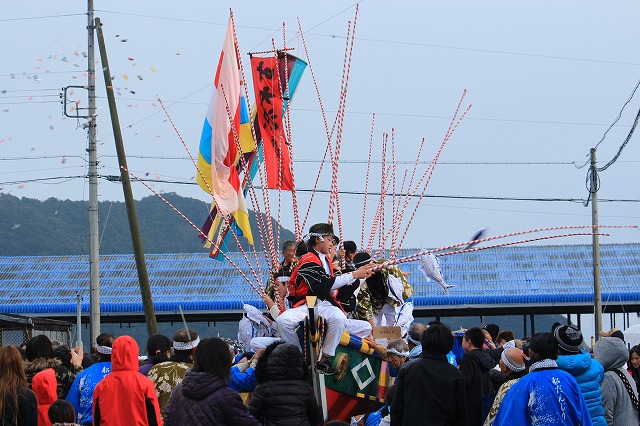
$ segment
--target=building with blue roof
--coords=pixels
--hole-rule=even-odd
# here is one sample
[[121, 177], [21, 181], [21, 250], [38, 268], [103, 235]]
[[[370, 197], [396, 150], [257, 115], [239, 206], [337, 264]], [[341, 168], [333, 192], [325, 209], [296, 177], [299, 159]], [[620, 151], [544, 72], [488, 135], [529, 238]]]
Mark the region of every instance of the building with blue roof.
[[[401, 265], [414, 289], [414, 316], [444, 317], [448, 316], [561, 313], [565, 314], [594, 312], [592, 250], [590, 245], [534, 245], [497, 248], [440, 257], [441, 270], [446, 284], [455, 285], [446, 296], [441, 287], [434, 282], [428, 282], [418, 268], [417, 261]], [[176, 254], [147, 254], [145, 258], [158, 321], [176, 320], [180, 305], [186, 314], [206, 320], [238, 319], [244, 302], [263, 309], [263, 302], [239, 272], [228, 262], [215, 261], [205, 253], [180, 253]], [[70, 319], [76, 316], [78, 294], [81, 298], [82, 316], [89, 317], [89, 256], [2, 256], [0, 260], [0, 313]], [[601, 244], [602, 301], [606, 312], [640, 312], [640, 244]], [[100, 289], [102, 321], [122, 321], [145, 322], [135, 263], [133, 255], [101, 255], [100, 260]], [[248, 278], [253, 277], [253, 272], [240, 253], [228, 253]], [[268, 268], [264, 258], [252, 266], [255, 272], [266, 280]], [[398, 256], [408, 255], [420, 251], [405, 249]]]

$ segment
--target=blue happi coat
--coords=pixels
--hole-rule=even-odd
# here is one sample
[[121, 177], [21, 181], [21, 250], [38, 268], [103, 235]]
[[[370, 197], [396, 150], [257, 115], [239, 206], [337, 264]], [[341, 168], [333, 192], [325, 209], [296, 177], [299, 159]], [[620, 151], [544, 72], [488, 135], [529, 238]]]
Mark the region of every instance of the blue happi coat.
[[111, 362], [97, 362], [78, 374], [74, 380], [67, 395], [66, 400], [72, 404], [77, 414], [77, 420], [79, 424], [92, 423], [92, 415], [93, 393], [96, 386], [99, 382], [111, 372]]
[[571, 375], [555, 367], [535, 369], [532, 364], [533, 371], [523, 377], [509, 389], [500, 407], [492, 425], [497, 426], [504, 425], [515, 426], [554, 426], [558, 425], [591, 426], [592, 423], [588, 408], [576, 381]]

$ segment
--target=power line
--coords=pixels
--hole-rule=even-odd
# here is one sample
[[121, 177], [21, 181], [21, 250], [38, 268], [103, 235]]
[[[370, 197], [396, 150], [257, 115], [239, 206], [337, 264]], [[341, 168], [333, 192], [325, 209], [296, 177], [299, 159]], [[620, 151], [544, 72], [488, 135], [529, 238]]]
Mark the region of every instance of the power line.
[[603, 142], [606, 136], [611, 129], [618, 121], [620, 119], [625, 108], [627, 106], [634, 96], [637, 90], [640, 85], [640, 80], [639, 80], [628, 98], [622, 107], [616, 118], [603, 135], [601, 139], [595, 146], [596, 150], [602, 141]]
[[86, 16], [86, 13], [73, 13], [71, 14], [52, 15], [38, 16], [28, 17], [8, 18], [0, 19], [0, 22], [18, 21], [29, 20], [43, 19], [54, 18], [58, 18], [78, 16]]

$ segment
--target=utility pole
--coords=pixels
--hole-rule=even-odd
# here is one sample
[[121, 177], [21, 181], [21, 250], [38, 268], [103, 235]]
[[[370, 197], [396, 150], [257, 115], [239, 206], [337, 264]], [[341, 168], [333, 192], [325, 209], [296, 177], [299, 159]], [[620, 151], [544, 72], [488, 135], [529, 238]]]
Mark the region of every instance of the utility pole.
[[89, 161], [88, 165], [89, 189], [89, 210], [90, 264], [90, 346], [95, 345], [96, 339], [100, 332], [100, 289], [99, 266], [99, 240], [98, 209], [97, 154], [96, 131], [95, 75], [94, 34], [95, 29], [93, 0], [88, 0], [87, 24], [88, 36], [88, 116], [87, 120], [88, 134], [88, 150]]
[[156, 334], [158, 331], [148, 274], [146, 267], [135, 206], [128, 171], [126, 156], [121, 132], [112, 82], [111, 73], [109, 66], [100, 18], [96, 18], [95, 23], [100, 54], [110, 113], [118, 160], [120, 166], [121, 180], [123, 189], [136, 265], [147, 329], [149, 335]]
[[594, 330], [595, 340], [599, 339], [600, 332], [602, 329], [602, 311], [601, 288], [600, 257], [598, 227], [598, 211], [597, 202], [598, 180], [596, 165], [596, 149], [591, 147], [590, 154], [590, 191], [592, 210], [592, 226], [593, 238], [592, 242], [593, 250], [593, 264], [594, 286]]

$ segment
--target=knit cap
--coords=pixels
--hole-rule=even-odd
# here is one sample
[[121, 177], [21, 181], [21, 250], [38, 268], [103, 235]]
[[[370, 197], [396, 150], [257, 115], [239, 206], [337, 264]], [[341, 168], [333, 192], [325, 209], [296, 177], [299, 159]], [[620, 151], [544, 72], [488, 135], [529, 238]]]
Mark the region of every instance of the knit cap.
[[572, 326], [568, 325], [562, 325], [554, 330], [554, 335], [557, 341], [560, 348], [565, 351], [571, 353], [579, 353], [581, 343], [583, 342], [583, 338], [582, 334], [580, 330]]

